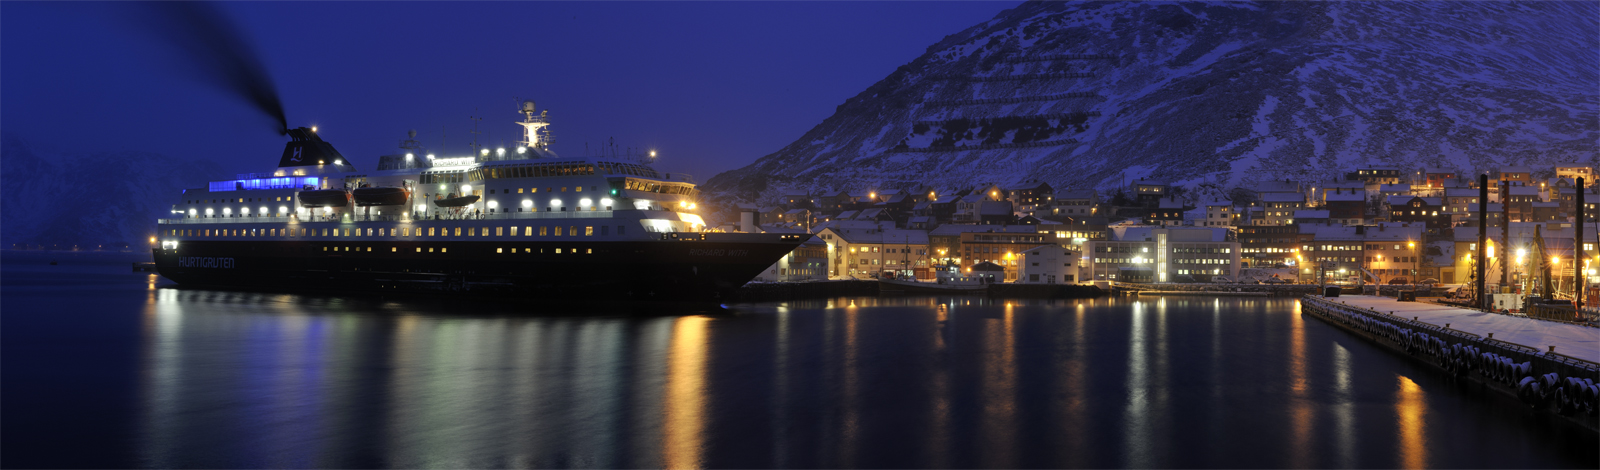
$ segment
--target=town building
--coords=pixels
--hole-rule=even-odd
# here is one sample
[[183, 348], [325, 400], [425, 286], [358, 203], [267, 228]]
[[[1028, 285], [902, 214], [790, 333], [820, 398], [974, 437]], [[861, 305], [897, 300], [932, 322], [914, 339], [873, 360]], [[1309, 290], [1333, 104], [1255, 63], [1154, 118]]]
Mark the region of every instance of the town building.
[[1178, 226], [1183, 225], [1185, 208], [1181, 202], [1173, 198], [1161, 198], [1154, 207], [1147, 209], [1149, 215], [1143, 219], [1146, 225], [1170, 226]]
[[1212, 200], [1201, 203], [1201, 207], [1204, 211], [1204, 219], [1200, 221], [1204, 227], [1224, 227], [1233, 226], [1236, 212], [1233, 209], [1232, 202], [1221, 200]]
[[1081, 255], [1068, 250], [1058, 245], [1044, 245], [1023, 251], [1021, 263], [1021, 272], [1018, 279], [1019, 283], [1040, 284], [1075, 284], [1079, 268], [1074, 265], [1081, 260]]
[[1368, 204], [1365, 190], [1359, 190], [1336, 187], [1332, 193], [1325, 193], [1324, 208], [1329, 211], [1329, 217], [1330, 223], [1346, 225], [1360, 225], [1366, 222], [1366, 215]]
[[890, 275], [900, 278], [930, 279], [932, 275], [929, 260], [927, 231], [895, 229], [893, 223], [854, 221], [830, 224], [819, 232], [818, 236], [830, 246], [829, 271], [831, 276], [864, 279], [878, 278]]
[[1166, 197], [1170, 192], [1170, 186], [1166, 183], [1151, 181], [1147, 181], [1142, 179], [1132, 184], [1132, 191], [1134, 195], [1136, 204], [1144, 206], [1153, 206], [1157, 204], [1159, 200]]
[[1049, 184], [1042, 182], [1033, 182], [1011, 186], [1005, 189], [1009, 201], [1013, 204], [1019, 216], [1047, 215], [1051, 212], [1054, 190]]
[[1256, 225], [1288, 225], [1292, 223], [1294, 211], [1305, 208], [1305, 195], [1300, 193], [1267, 193], [1262, 195], [1261, 202], [1264, 212], [1264, 220]]
[[1097, 206], [1099, 202], [1098, 194], [1094, 189], [1060, 190], [1054, 195], [1052, 208], [1050, 213], [1054, 216], [1081, 217], [1097, 216]]
[[812, 237], [759, 275], [754, 280], [764, 282], [796, 282], [828, 280], [828, 246], [825, 240], [816, 237]]
[[1296, 255], [1302, 245], [1301, 229], [1299, 224], [1283, 226], [1247, 225], [1238, 227], [1237, 239], [1240, 245], [1241, 261], [1245, 267], [1256, 268], [1267, 268], [1296, 265], [1298, 261]]
[[1491, 180], [1511, 186], [1528, 186], [1532, 185], [1532, 172], [1530, 168], [1525, 166], [1508, 166], [1498, 168], [1491, 177]]
[[1199, 227], [1162, 227], [1134, 226], [1130, 227], [1113, 227], [1110, 239], [1105, 241], [1092, 241], [1085, 244], [1082, 279], [1133, 282], [1173, 282], [1177, 276], [1186, 276], [1200, 282], [1210, 281], [1213, 276], [1236, 277], [1240, 268], [1239, 243], [1227, 241], [1227, 229]]
[[[1375, 283], [1386, 283], [1397, 279], [1410, 282], [1423, 279], [1415, 276], [1425, 270], [1422, 261], [1424, 244], [1423, 235], [1425, 227], [1421, 224], [1402, 222], [1391, 222], [1365, 227], [1364, 244], [1361, 255], [1363, 267], [1372, 275], [1376, 275]], [[1427, 277], [1432, 277], [1432, 273], [1429, 269]]]
[[1594, 172], [1592, 166], [1572, 163], [1554, 165], [1555, 174], [1557, 178], [1571, 179], [1575, 181], [1578, 178], [1585, 178], [1586, 183], [1589, 185], [1595, 184], [1594, 177]]
[[1017, 280], [1020, 253], [1035, 247], [1058, 244], [1053, 233], [997, 231], [960, 232], [960, 265], [968, 267], [979, 263], [990, 262], [1006, 268], [1006, 275], [1003, 281], [1008, 282]]

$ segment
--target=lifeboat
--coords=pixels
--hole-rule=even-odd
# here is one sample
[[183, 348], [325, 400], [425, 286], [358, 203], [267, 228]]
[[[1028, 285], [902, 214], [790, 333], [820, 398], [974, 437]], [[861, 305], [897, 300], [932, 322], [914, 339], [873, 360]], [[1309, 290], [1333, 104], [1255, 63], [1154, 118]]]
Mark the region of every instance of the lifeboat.
[[434, 206], [447, 208], [462, 207], [468, 206], [478, 201], [480, 197], [476, 195], [457, 196], [452, 192], [449, 196], [443, 199], [433, 200]]
[[301, 205], [307, 207], [333, 207], [344, 206], [348, 204], [350, 199], [348, 193], [343, 190], [310, 190], [298, 192], [298, 195]]
[[351, 190], [356, 206], [404, 205], [408, 198], [408, 191], [403, 188], [393, 187], [368, 187]]

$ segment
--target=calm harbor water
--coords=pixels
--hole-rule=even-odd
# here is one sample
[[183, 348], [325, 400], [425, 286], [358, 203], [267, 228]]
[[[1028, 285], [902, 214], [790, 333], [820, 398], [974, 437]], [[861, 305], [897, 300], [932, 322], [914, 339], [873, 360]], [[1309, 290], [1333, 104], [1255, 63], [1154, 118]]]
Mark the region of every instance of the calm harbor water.
[[1600, 467], [1596, 433], [1522, 407], [1300, 314], [1295, 300], [1177, 297], [1155, 300], [1007, 301], [978, 298], [850, 298], [731, 306], [723, 313], [593, 311], [585, 307], [179, 289], [108, 255], [55, 256], [56, 267], [43, 254], [6, 252], [0, 276], [0, 405], [0, 466], [13, 467], [1140, 467]]

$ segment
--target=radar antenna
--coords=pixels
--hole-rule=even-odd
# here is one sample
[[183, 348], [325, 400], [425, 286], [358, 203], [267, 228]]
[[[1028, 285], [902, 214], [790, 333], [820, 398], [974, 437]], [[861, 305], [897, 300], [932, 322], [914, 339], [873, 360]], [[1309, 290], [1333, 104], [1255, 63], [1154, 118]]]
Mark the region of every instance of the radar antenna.
[[422, 149], [421, 141], [416, 140], [417, 131], [413, 129], [408, 131], [408, 139], [402, 140], [401, 139], [399, 147], [402, 149], [411, 150], [418, 150]]

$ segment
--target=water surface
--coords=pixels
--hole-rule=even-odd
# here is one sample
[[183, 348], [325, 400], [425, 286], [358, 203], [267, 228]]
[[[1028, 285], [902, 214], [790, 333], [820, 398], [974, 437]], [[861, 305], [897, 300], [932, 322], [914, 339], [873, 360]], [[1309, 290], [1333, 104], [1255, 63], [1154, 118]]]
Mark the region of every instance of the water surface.
[[38, 254], [4, 254], [2, 303], [0, 461], [6, 467], [730, 467], [1597, 467], [1596, 433], [1522, 407], [1300, 314], [1293, 299], [1169, 298], [1160, 300], [1004, 301], [976, 298], [852, 298], [730, 306], [726, 313], [702, 314], [502, 303], [180, 289], [111, 258], [84, 256], [49, 267]]

